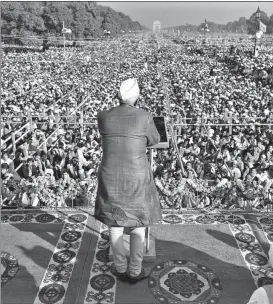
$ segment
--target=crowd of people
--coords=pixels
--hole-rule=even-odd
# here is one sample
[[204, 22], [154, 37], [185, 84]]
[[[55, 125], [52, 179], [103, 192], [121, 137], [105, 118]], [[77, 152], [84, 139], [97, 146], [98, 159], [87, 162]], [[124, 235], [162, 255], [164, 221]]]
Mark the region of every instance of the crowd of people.
[[[173, 127], [175, 136], [170, 137], [170, 148], [156, 150], [153, 165], [156, 184], [161, 197], [161, 208], [241, 208], [250, 207], [264, 210], [272, 203], [273, 159], [273, 60], [272, 43], [264, 43], [258, 57], [249, 56], [246, 51], [254, 44], [235, 38], [221, 46], [222, 38], [215, 38], [205, 42], [178, 44], [169, 39], [146, 40], [135, 38], [130, 40], [114, 40], [95, 42], [80, 49], [67, 48], [65, 61], [63, 50], [51, 48], [43, 53], [8, 53], [3, 55], [2, 66], [2, 78], [1, 177], [3, 182], [2, 207], [23, 206], [89, 206], [93, 204], [96, 191], [96, 175], [102, 153], [100, 138], [96, 123], [96, 116], [99, 111], [108, 109], [119, 104], [117, 93], [121, 82], [129, 78], [137, 78], [141, 92], [137, 107], [150, 112], [155, 116], [165, 116], [169, 127]], [[15, 136], [17, 141], [15, 150], [11, 134], [25, 125]]]

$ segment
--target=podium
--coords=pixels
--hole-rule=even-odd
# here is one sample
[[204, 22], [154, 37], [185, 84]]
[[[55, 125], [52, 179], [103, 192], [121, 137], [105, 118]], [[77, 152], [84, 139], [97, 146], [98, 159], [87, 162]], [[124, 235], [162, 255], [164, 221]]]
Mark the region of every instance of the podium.
[[[154, 117], [153, 117], [156, 127], [160, 135], [160, 141], [158, 144], [151, 146], [147, 147], [149, 150], [149, 157], [151, 168], [153, 164], [153, 149], [164, 148], [169, 148], [169, 140], [166, 126], [166, 122], [165, 117], [161, 116], [156, 116]], [[154, 237], [150, 235], [150, 227], [146, 227], [145, 236], [145, 243], [143, 259], [145, 261], [153, 261], [156, 259], [155, 244], [155, 239]], [[124, 228], [124, 233], [123, 237], [124, 245], [126, 252], [126, 256], [130, 256], [130, 236], [126, 230], [126, 228]], [[112, 250], [110, 245], [109, 256], [109, 260], [113, 262], [113, 255]]]
[[169, 140], [167, 130], [165, 117], [163, 116], [154, 116], [153, 119], [156, 127], [160, 135], [160, 142], [157, 144], [146, 148], [150, 149], [167, 148], [169, 148]]

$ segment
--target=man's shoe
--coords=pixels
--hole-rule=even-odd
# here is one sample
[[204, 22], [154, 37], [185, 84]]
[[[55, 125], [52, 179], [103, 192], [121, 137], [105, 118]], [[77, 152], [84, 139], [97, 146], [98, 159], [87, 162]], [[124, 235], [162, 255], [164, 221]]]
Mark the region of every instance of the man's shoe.
[[132, 284], [138, 283], [137, 282], [145, 279], [148, 278], [151, 272], [151, 268], [147, 267], [141, 269], [141, 273], [137, 276], [135, 277], [133, 277], [128, 273], [127, 272], [128, 282]]
[[112, 270], [110, 270], [113, 275], [114, 275], [122, 281], [127, 281], [127, 276], [126, 272], [122, 273], [118, 272], [116, 269], [115, 265], [113, 264], [112, 263], [111, 269]]

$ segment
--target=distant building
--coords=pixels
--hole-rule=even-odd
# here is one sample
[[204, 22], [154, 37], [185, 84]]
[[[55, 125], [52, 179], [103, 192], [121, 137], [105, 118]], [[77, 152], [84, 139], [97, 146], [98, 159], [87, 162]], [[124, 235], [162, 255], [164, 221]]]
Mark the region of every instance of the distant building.
[[160, 21], [154, 21], [153, 24], [153, 32], [156, 32], [157, 33], [161, 31], [161, 25]]

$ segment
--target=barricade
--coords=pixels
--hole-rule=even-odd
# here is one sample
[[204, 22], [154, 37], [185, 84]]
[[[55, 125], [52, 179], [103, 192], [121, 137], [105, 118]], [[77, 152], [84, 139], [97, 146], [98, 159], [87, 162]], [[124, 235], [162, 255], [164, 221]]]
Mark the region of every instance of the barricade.
[[[17, 130], [11, 133], [12, 134], [5, 139], [6, 140], [1, 141], [2, 146], [3, 145], [10, 140], [13, 142], [7, 147], [6, 147], [4, 151], [12, 148], [13, 154], [14, 155], [15, 155], [16, 149], [16, 144], [23, 138], [27, 135], [32, 132], [33, 128], [32, 123], [32, 118], [29, 110], [28, 113], [28, 122], [21, 127]], [[20, 134], [20, 138], [16, 138], [17, 133], [18, 134]], [[21, 135], [20, 132], [23, 131], [25, 132]]]
[[[161, 202], [161, 207], [170, 211], [185, 210], [232, 210], [256, 211], [260, 203], [264, 206], [263, 211], [272, 212], [272, 201], [273, 195], [271, 186], [265, 192], [251, 193], [250, 189], [243, 189], [242, 185], [231, 178], [229, 178], [224, 182], [207, 177], [203, 180], [197, 179], [185, 178], [184, 174], [180, 174], [180, 180], [169, 185], [172, 190], [171, 192], [160, 192]], [[95, 176], [90, 179], [86, 179], [79, 182], [73, 180], [69, 189], [64, 194], [60, 194], [63, 188], [61, 184], [51, 181], [49, 177], [44, 176], [39, 178], [31, 183], [25, 181], [20, 184], [11, 186], [15, 189], [15, 195], [7, 195], [8, 189], [5, 190], [5, 183], [3, 183], [4, 190], [2, 200], [2, 207], [6, 208], [25, 209], [42, 208], [40, 209], [61, 208], [82, 208], [82, 203], [86, 207], [93, 209], [96, 191], [97, 181]], [[179, 155], [179, 142], [180, 136], [175, 138], [174, 134], [179, 127], [185, 128], [190, 125], [180, 124], [175, 124], [170, 122], [168, 127], [172, 141], [172, 146], [175, 150], [177, 155]], [[44, 147], [49, 138], [51, 138], [58, 132], [58, 128], [46, 139], [38, 146], [38, 149]], [[91, 121], [85, 121], [84, 125], [96, 125], [96, 123]], [[202, 127], [205, 128], [207, 124], [197, 124], [192, 124], [198, 128]], [[185, 168], [185, 162], [179, 158], [180, 166]], [[222, 127], [222, 124], [208, 124], [216, 127]], [[229, 174], [230, 169], [224, 161], [222, 166], [227, 166], [227, 171]], [[265, 124], [270, 126], [273, 124]], [[44, 199], [48, 196], [48, 200]], [[223, 125], [228, 127], [228, 124]], [[19, 170], [19, 167], [14, 170]], [[69, 203], [62, 203], [65, 201]], [[180, 190], [174, 191], [179, 188]]]

